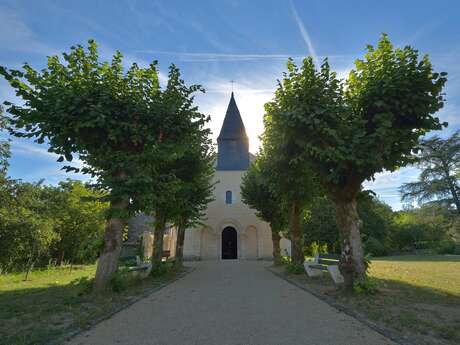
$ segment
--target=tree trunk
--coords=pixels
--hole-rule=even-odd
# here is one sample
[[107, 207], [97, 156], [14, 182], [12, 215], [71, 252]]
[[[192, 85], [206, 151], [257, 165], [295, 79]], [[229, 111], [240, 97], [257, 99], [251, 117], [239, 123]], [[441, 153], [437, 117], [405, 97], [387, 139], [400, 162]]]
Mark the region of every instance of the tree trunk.
[[444, 163], [443, 166], [444, 170], [448, 183], [449, 189], [451, 193], [454, 204], [455, 204], [457, 213], [460, 214], [460, 199], [457, 192], [457, 189], [455, 181], [450, 174], [449, 168], [447, 163]]
[[154, 246], [152, 259], [152, 263], [157, 265], [161, 263], [163, 255], [163, 241], [165, 229], [166, 222], [165, 218], [161, 215], [157, 213], [156, 220], [155, 218], [154, 239]]
[[176, 266], [181, 267], [183, 263], [183, 254], [185, 235], [185, 225], [184, 227], [185, 222], [180, 221], [178, 225], [178, 229], [176, 245], [175, 256], [175, 262]]
[[274, 264], [278, 266], [281, 262], [281, 254], [280, 243], [281, 237], [279, 234], [279, 232], [273, 229], [272, 228], [272, 233], [273, 251]]
[[64, 262], [64, 251], [63, 249], [59, 250], [61, 251], [59, 257], [59, 266], [63, 266]]
[[345, 281], [345, 287], [348, 291], [352, 291], [355, 280], [362, 281], [365, 279], [366, 268], [364, 261], [364, 254], [360, 232], [360, 221], [357, 209], [356, 197], [352, 199], [336, 199], [336, 221], [339, 229], [341, 240], [341, 257], [339, 267]]
[[[94, 293], [100, 293], [106, 290], [111, 278], [118, 268], [118, 261], [122, 246], [122, 238], [125, 222], [119, 214], [107, 220], [105, 228], [104, 239], [104, 247], [98, 261], [94, 285]], [[121, 200], [123, 201], [111, 202], [110, 208], [114, 211], [114, 214], [124, 213], [128, 205], [128, 200]]]
[[302, 265], [305, 260], [303, 252], [303, 238], [302, 229], [300, 223], [300, 213], [301, 211], [298, 200], [293, 200], [291, 206], [290, 216], [289, 223], [289, 227], [291, 235], [291, 247], [292, 263]]

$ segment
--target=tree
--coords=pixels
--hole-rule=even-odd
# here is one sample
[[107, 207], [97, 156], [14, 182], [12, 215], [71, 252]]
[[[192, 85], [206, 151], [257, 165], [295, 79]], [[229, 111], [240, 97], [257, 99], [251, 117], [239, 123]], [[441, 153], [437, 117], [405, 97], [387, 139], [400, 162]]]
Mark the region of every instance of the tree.
[[455, 205], [456, 212], [460, 215], [460, 187], [458, 181], [458, 173], [460, 169], [460, 131], [456, 131], [450, 138], [445, 139], [435, 136], [421, 141], [421, 151], [417, 158], [417, 164], [422, 171], [417, 182], [406, 183], [401, 186], [402, 200], [408, 202], [416, 200], [420, 203], [431, 201], [449, 206]]
[[[360, 232], [363, 238], [365, 252], [374, 255], [385, 255], [391, 248], [391, 237], [394, 226], [393, 221], [394, 214], [391, 207], [376, 198], [373, 192], [365, 190], [360, 192], [357, 197], [357, 209], [361, 222]], [[340, 246], [339, 233], [336, 221], [336, 211], [335, 204], [324, 196], [320, 196], [314, 200], [308, 210], [304, 222], [304, 231], [305, 243], [310, 245], [314, 242], [324, 245], [327, 244], [328, 252], [335, 252], [340, 250]]]
[[[167, 223], [179, 222], [181, 227], [186, 226], [197, 216], [196, 210], [201, 210], [207, 202], [210, 189], [208, 180], [212, 170], [212, 155], [210, 151], [209, 130], [204, 127], [210, 118], [200, 112], [194, 102], [194, 93], [198, 91], [204, 91], [200, 85], [186, 86], [184, 82], [180, 77], [180, 70], [172, 64], [169, 71], [167, 87], [160, 94], [161, 110], [167, 126], [163, 127], [161, 131], [161, 139], [155, 145], [147, 147], [139, 165], [142, 171], [145, 181], [153, 181], [138, 186], [135, 199], [143, 211], [154, 216], [154, 250], [152, 259], [155, 264], [161, 263], [163, 248], [163, 237]], [[190, 195], [184, 189], [192, 189], [197, 195]], [[185, 201], [184, 197], [190, 198]]]
[[[10, 157], [10, 145], [9, 141], [0, 139], [0, 184], [6, 176], [7, 171], [8, 167], [8, 160]], [[6, 127], [7, 121], [7, 120], [3, 115], [3, 109], [0, 105], [0, 135]]]
[[329, 252], [337, 252], [340, 248], [339, 235], [335, 218], [335, 214], [336, 212], [334, 203], [324, 196], [319, 196], [314, 199], [306, 213], [303, 222], [303, 232], [305, 244], [310, 247], [315, 242], [318, 244], [322, 245], [326, 244]]
[[208, 129], [198, 131], [195, 140], [189, 142], [189, 150], [178, 163], [178, 169], [176, 169], [176, 175], [180, 182], [176, 198], [176, 216], [174, 222], [177, 228], [177, 236], [175, 256], [177, 266], [181, 266], [183, 259], [183, 252], [185, 237], [185, 230], [198, 225], [205, 214], [207, 206], [213, 199], [213, 187], [212, 178], [215, 171], [214, 167], [215, 155], [213, 148], [208, 136]]
[[281, 240], [280, 232], [284, 230], [287, 226], [287, 213], [283, 205], [283, 199], [272, 177], [266, 157], [261, 150], [256, 158], [251, 164], [249, 168], [243, 177], [241, 187], [241, 194], [243, 202], [257, 211], [256, 215], [263, 220], [270, 224], [272, 234], [273, 250], [273, 255], [275, 264], [279, 264], [281, 260], [280, 240]]
[[289, 237], [291, 241], [292, 262], [297, 265], [302, 265], [305, 260], [304, 249], [304, 238], [301, 223], [302, 214], [305, 209], [320, 192], [319, 186], [309, 161], [299, 158], [301, 148], [295, 143], [295, 138], [282, 131], [279, 120], [276, 116], [272, 116], [274, 109], [272, 109], [273, 103], [269, 103], [265, 105], [266, 113], [264, 117], [263, 150], [266, 156], [265, 161], [267, 165], [266, 169], [271, 176], [273, 182], [271, 185], [275, 193], [282, 196], [282, 207], [287, 210], [288, 218]]
[[[154, 147], [171, 129], [168, 117], [163, 116], [160, 97], [161, 93], [155, 61], [146, 68], [141, 68], [135, 63], [124, 73], [122, 62], [122, 55], [119, 51], [114, 55], [111, 63], [99, 61], [96, 42], [89, 40], [87, 51], [81, 46], [72, 47], [69, 53], [63, 53], [63, 63], [58, 56], [49, 56], [47, 67], [41, 71], [34, 70], [29, 64], [24, 64], [22, 71], [0, 67], [0, 74], [4, 76], [24, 101], [23, 105], [7, 104], [12, 124], [11, 133], [19, 137], [32, 137], [39, 143], [49, 143], [49, 151], [60, 155], [59, 161], [70, 161], [78, 154], [85, 164], [81, 171], [97, 178], [100, 188], [109, 192], [110, 209], [108, 213], [104, 239], [105, 244], [98, 263], [95, 281], [95, 291], [99, 292], [105, 289], [118, 266], [118, 259], [122, 242], [122, 234], [126, 219], [129, 214], [130, 199], [136, 192], [136, 186], [145, 182], [145, 176], [140, 173], [138, 168], [146, 147]], [[73, 167], [67, 167], [67, 171], [79, 170]]]
[[443, 106], [442, 89], [446, 81], [446, 73], [435, 73], [427, 56], [420, 59], [417, 51], [409, 46], [395, 49], [386, 35], [382, 35], [377, 48], [369, 45], [364, 59], [355, 61], [355, 69], [351, 71], [347, 80], [343, 82], [332, 72], [326, 58], [318, 72], [311, 58], [304, 59], [301, 68], [297, 67], [292, 60], [288, 60], [287, 71], [280, 82], [273, 100], [266, 105], [266, 116], [271, 118], [281, 136], [292, 140], [298, 152], [294, 160], [308, 160], [325, 188], [329, 198], [335, 202], [337, 224], [340, 232], [342, 249], [340, 267], [347, 289], [352, 289], [355, 279], [364, 280], [366, 269], [363, 258], [363, 253], [356, 199], [363, 181], [373, 178], [374, 174], [384, 170], [393, 171], [412, 161], [412, 150], [418, 147], [418, 138], [431, 130], [441, 129], [443, 125], [434, 114]]
[[394, 214], [390, 206], [376, 198], [375, 194], [371, 191], [366, 190], [359, 193], [357, 199], [357, 210], [361, 221], [362, 221], [360, 229], [364, 243], [364, 248], [366, 253], [375, 256], [381, 256], [386, 255], [391, 248], [391, 235], [394, 228]]
[[58, 237], [53, 228], [53, 221], [46, 214], [47, 203], [41, 197], [42, 191], [41, 182], [35, 183], [25, 183], [8, 179], [7, 184], [2, 185], [2, 202], [0, 205], [0, 244], [0, 271], [23, 270], [29, 272], [40, 258], [47, 257], [50, 249], [53, 243]]
[[70, 261], [71, 263], [86, 262], [94, 262], [98, 255], [97, 246], [93, 246], [94, 242], [99, 243], [103, 238], [105, 215], [108, 204], [101, 201], [105, 195], [99, 191], [91, 189], [80, 181], [68, 180], [60, 182], [58, 186], [44, 186], [40, 197], [46, 205], [45, 215], [52, 220], [54, 232], [57, 234], [57, 238], [53, 243], [51, 255], [61, 264], [65, 261]]

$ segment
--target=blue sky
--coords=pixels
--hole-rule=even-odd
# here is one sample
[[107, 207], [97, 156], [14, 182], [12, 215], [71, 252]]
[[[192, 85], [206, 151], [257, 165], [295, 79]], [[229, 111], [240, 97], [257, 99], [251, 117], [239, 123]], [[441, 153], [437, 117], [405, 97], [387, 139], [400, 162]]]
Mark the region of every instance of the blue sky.
[[[127, 64], [135, 61], [142, 65], [154, 59], [159, 61], [161, 73], [165, 74], [169, 64], [173, 62], [179, 66], [186, 82], [202, 84], [208, 92], [196, 98], [201, 110], [212, 117], [211, 127], [215, 139], [222, 123], [231, 90], [230, 79], [235, 81], [234, 88], [237, 102], [250, 137], [250, 151], [256, 152], [259, 144], [258, 137], [262, 131], [263, 104], [271, 98], [278, 79], [284, 70], [287, 56], [298, 60], [309, 54], [319, 61], [326, 56], [340, 76], [346, 76], [355, 59], [363, 55], [366, 44], [375, 44], [382, 32], [387, 32], [396, 46], [413, 45], [423, 53], [429, 54], [436, 70], [449, 72], [446, 92], [447, 104], [439, 114], [443, 121], [449, 122], [449, 128], [438, 134], [445, 136], [460, 127], [460, 2], [456, 1], [303, 1], [297, 0], [223, 1], [153, 1], [97, 1], [45, 1], [0, 0], [0, 65], [17, 68], [25, 61], [38, 68], [44, 67], [46, 56], [66, 51], [72, 45], [85, 43], [91, 37], [98, 42], [102, 57], [109, 58], [117, 48], [123, 53]], [[32, 181], [44, 178], [47, 183], [55, 183], [67, 177], [84, 178], [62, 172], [56, 156], [47, 152], [47, 147], [25, 140], [12, 139], [11, 177]], [[397, 189], [402, 183], [415, 180], [418, 174], [417, 168], [408, 167], [393, 173], [378, 174], [374, 182], [365, 184], [396, 210], [402, 207]], [[14, 100], [14, 94], [4, 81], [0, 79], [0, 100]]]

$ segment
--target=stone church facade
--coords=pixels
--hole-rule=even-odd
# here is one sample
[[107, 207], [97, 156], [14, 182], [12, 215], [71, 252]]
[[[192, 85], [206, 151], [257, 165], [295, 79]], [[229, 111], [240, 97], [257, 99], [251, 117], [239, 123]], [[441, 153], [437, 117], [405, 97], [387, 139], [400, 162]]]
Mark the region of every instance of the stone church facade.
[[[273, 249], [270, 226], [255, 215], [255, 211], [242, 202], [240, 190], [241, 182], [253, 156], [249, 152], [249, 140], [239, 111], [233, 93], [232, 93], [221, 131], [217, 140], [218, 144], [218, 157], [214, 179], [216, 183], [214, 191], [214, 200], [208, 206], [203, 226], [186, 231], [184, 247], [184, 258], [205, 260], [214, 259], [268, 259], [273, 257]], [[287, 240], [282, 240], [283, 247], [287, 247]]]

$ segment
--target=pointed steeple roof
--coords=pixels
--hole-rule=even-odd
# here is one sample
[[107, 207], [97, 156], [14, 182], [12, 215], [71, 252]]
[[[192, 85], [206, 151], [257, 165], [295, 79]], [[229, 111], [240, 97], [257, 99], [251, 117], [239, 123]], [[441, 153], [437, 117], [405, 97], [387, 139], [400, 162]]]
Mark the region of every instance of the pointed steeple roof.
[[242, 119], [234, 98], [234, 94], [232, 91], [231, 97], [224, 120], [218, 139], [218, 140], [227, 139], [248, 139]]

